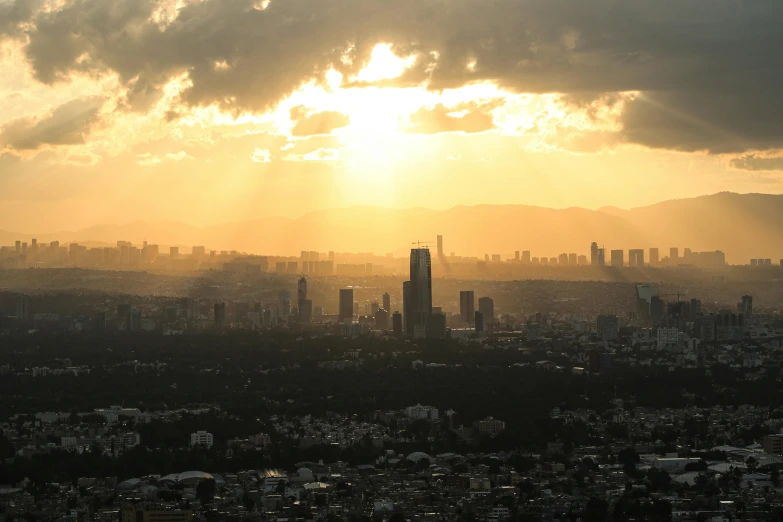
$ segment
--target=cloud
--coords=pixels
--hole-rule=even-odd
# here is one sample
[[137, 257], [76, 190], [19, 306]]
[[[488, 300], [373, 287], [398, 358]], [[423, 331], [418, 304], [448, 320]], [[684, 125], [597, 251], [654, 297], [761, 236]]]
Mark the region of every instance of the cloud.
[[25, 151], [36, 150], [45, 146], [71, 145], [84, 143], [86, 137], [99, 120], [98, 115], [103, 102], [101, 98], [92, 97], [72, 100], [39, 117], [24, 117], [13, 120], [0, 127], [0, 147], [17, 151]]
[[417, 56], [399, 78], [382, 80], [388, 85], [418, 85], [424, 82], [434, 92], [488, 80], [517, 93], [642, 93], [624, 107], [622, 139], [648, 147], [720, 153], [777, 148], [783, 145], [783, 105], [779, 101], [779, 86], [783, 81], [783, 33], [778, 26], [783, 17], [783, 2], [772, 0], [741, 2], [734, 0], [597, 0], [578, 2], [567, 0], [397, 0], [393, 2], [358, 0], [273, 0], [261, 9], [257, 0], [207, 0], [180, 3], [179, 9], [161, 18], [159, 2], [152, 0], [70, 0], [36, 11], [34, 2], [18, 0], [2, 4], [0, 33], [16, 37], [24, 33], [26, 56], [37, 79], [48, 84], [68, 80], [74, 73], [115, 74], [127, 92], [128, 107], [141, 112], [158, 97], [167, 80], [184, 74], [187, 78], [178, 103], [187, 106], [217, 105], [234, 113], [264, 112], [309, 81], [323, 82], [325, 73], [333, 67], [347, 77], [354, 77], [368, 61], [375, 45], [384, 41], [397, 56]]
[[332, 148], [320, 148], [304, 154], [290, 154], [284, 159], [291, 161], [338, 161], [340, 158], [340, 151]]
[[176, 153], [159, 154], [147, 153], [136, 154], [136, 164], [145, 167], [157, 166], [166, 161], [172, 161], [177, 162], [185, 160], [191, 160], [194, 158], [184, 151], [180, 151]]
[[493, 117], [491, 111], [497, 104], [485, 104], [465, 103], [449, 109], [440, 103], [431, 108], [422, 108], [410, 116], [409, 125], [406, 131], [410, 133], [431, 134], [446, 132], [479, 133], [494, 129]]
[[251, 160], [256, 163], [267, 163], [271, 162], [271, 154], [270, 150], [266, 149], [256, 148], [251, 156]]
[[343, 113], [332, 111], [328, 111], [309, 113], [305, 107], [298, 106], [291, 109], [290, 114], [291, 119], [295, 124], [292, 130], [292, 135], [298, 137], [322, 135], [328, 135], [334, 130], [349, 125], [350, 121], [349, 117]]
[[744, 170], [757, 171], [783, 171], [783, 155], [778, 151], [776, 155], [771, 155], [760, 153], [750, 153], [731, 159], [730, 164], [733, 168]]

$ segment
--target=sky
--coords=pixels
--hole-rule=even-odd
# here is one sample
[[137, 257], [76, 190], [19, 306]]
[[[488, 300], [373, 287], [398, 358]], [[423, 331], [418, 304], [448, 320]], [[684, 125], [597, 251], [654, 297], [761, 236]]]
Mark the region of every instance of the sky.
[[769, 0], [0, 0], [0, 229], [45, 232], [110, 223], [176, 220], [200, 226], [275, 216], [295, 217], [318, 209], [364, 205], [445, 209], [458, 205], [519, 204], [558, 208], [615, 206], [625, 208], [722, 191], [780, 193], [783, 176], [783, 68], [783, 1]]

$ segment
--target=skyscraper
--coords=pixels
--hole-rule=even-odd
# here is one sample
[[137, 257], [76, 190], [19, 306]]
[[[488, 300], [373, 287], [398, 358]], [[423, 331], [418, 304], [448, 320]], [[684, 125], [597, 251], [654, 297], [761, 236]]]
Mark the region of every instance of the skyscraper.
[[383, 305], [383, 309], [390, 313], [391, 315], [391, 306], [390, 295], [388, 292], [383, 294], [383, 300], [382, 298]]
[[474, 291], [460, 291], [460, 314], [463, 324], [470, 324], [474, 320], [475, 302]]
[[289, 316], [291, 312], [291, 297], [290, 293], [286, 290], [280, 290], [278, 297], [278, 314], [280, 318], [284, 318]]
[[443, 242], [443, 236], [441, 235], [437, 235], [437, 254], [439, 259], [441, 259], [444, 257]]
[[478, 307], [483, 320], [483, 332], [492, 333], [492, 328], [494, 324], [494, 300], [489, 297], [483, 297], [478, 299]]
[[679, 261], [679, 249], [676, 247], [671, 247], [670, 250], [669, 258], [671, 263], [676, 265]]
[[526, 264], [530, 264], [531, 262], [531, 252], [529, 251], [523, 251], [522, 254], [522, 263]]
[[432, 311], [432, 291], [431, 260], [429, 248], [416, 248], [411, 250], [410, 261], [410, 313], [413, 334], [416, 335], [417, 329], [426, 332], [427, 323]]
[[599, 250], [598, 245], [596, 242], [592, 242], [594, 243], [591, 243], [590, 252], [590, 259], [591, 265], [595, 266], [598, 265]]
[[629, 251], [629, 266], [634, 267], [644, 267], [644, 249], [633, 249]]
[[299, 303], [307, 299], [307, 281], [304, 276], [299, 279], [298, 283], [297, 294], [297, 300], [298, 306], [300, 306]]
[[353, 312], [354, 308], [353, 297], [353, 288], [348, 288], [346, 289], [340, 289], [339, 294], [339, 320], [341, 323], [353, 320]]
[[611, 250], [611, 266], [613, 267], [620, 268], [624, 266], [624, 250]]
[[219, 303], [215, 303], [214, 308], [214, 323], [217, 328], [221, 328], [225, 325], [226, 313], [226, 304], [223, 302]]

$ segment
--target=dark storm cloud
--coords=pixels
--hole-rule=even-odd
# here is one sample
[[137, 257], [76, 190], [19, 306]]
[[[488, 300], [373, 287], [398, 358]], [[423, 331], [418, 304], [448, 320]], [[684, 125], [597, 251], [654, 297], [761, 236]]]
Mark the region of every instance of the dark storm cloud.
[[[430, 89], [458, 87], [474, 81], [490, 80], [516, 92], [609, 93], [640, 90], [644, 95], [628, 105], [623, 119], [625, 140], [653, 147], [718, 152], [734, 152], [783, 146], [783, 106], [777, 94], [783, 85], [783, 30], [783, 3], [779, 0], [296, 0], [272, 0], [264, 10], [251, 0], [206, 0], [185, 6], [174, 21], [162, 28], [150, 19], [158, 4], [151, 0], [71, 0], [61, 10], [30, 15], [23, 12], [0, 22], [6, 33], [20, 32], [18, 23], [28, 17], [26, 52], [38, 79], [50, 84], [77, 71], [115, 71], [130, 88], [128, 106], [141, 111], [158, 96], [162, 85], [174, 75], [187, 74], [193, 86], [184, 92], [182, 102], [187, 105], [217, 104], [235, 112], [265, 110], [305, 82], [318, 78], [332, 66], [349, 75], [362, 68], [376, 42], [389, 42], [399, 55], [419, 54], [416, 64], [394, 83], [404, 85], [427, 80]], [[351, 61], [340, 61], [349, 47]]]
[[349, 117], [343, 113], [332, 111], [328, 111], [309, 113], [306, 108], [302, 106], [291, 108], [290, 115], [291, 119], [295, 124], [292, 130], [292, 135], [299, 137], [330, 134], [333, 130], [347, 126], [350, 122]]
[[0, 127], [0, 147], [20, 151], [38, 149], [47, 145], [70, 145], [84, 143], [86, 137], [98, 120], [98, 113], [103, 100], [96, 98], [75, 99], [58, 107], [48, 114], [38, 119], [25, 117], [13, 120]]
[[756, 171], [770, 171], [783, 170], [783, 156], [767, 156], [753, 153], [749, 153], [733, 159], [730, 162], [731, 166], [738, 169]]
[[466, 103], [453, 108], [448, 108], [440, 103], [431, 108], [422, 108], [410, 116], [410, 124], [406, 131], [410, 133], [431, 134], [446, 132], [478, 133], [494, 129], [493, 117], [490, 111], [495, 106], [490, 104], [482, 105], [471, 103]]

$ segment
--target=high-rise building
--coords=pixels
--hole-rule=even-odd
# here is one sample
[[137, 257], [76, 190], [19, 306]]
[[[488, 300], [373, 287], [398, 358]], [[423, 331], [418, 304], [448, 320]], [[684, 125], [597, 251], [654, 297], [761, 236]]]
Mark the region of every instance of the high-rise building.
[[226, 316], [226, 304], [223, 302], [219, 303], [215, 303], [214, 308], [214, 323], [217, 328], [223, 328], [225, 324]]
[[384, 309], [380, 309], [375, 312], [374, 316], [375, 320], [375, 326], [377, 330], [385, 331], [389, 331], [389, 312]]
[[482, 313], [480, 311], [476, 311], [474, 314], [474, 323], [475, 331], [479, 333], [483, 332], [484, 330], [484, 321]]
[[391, 308], [391, 304], [390, 295], [388, 292], [383, 294], [382, 302], [383, 304], [383, 309], [387, 311], [390, 315], [392, 313]]
[[659, 254], [659, 249], [657, 248], [650, 248], [649, 251], [649, 260], [650, 266], [655, 266], [659, 265], [660, 261]]
[[[416, 248], [411, 250], [410, 261], [410, 290], [409, 295], [410, 299], [409, 309], [411, 325], [411, 331], [415, 333], [417, 325], [426, 332], [426, 327], [429, 317], [432, 312], [432, 291], [431, 260], [429, 248]], [[406, 332], [410, 329], [406, 325]]]
[[578, 257], [576, 253], [570, 253], [568, 256], [568, 262], [570, 266], [577, 266], [578, 262]]
[[751, 318], [753, 311], [753, 300], [752, 296], [748, 295], [743, 295], [741, 301], [737, 306], [739, 314], [744, 314], [745, 318]]
[[478, 308], [483, 320], [483, 326], [482, 330], [487, 333], [491, 333], [494, 325], [495, 314], [494, 313], [494, 300], [489, 297], [483, 297], [478, 299]]
[[624, 250], [611, 250], [610, 254], [611, 264], [612, 267], [620, 268], [624, 266]]
[[445, 314], [438, 312], [430, 315], [427, 330], [427, 337], [433, 339], [445, 339], [446, 335], [446, 318]]
[[644, 267], [644, 249], [630, 249], [629, 252], [629, 266], [634, 267]]
[[590, 261], [591, 265], [596, 266], [599, 264], [599, 248], [597, 243], [593, 242], [592, 244], [591, 242], [590, 253]]
[[411, 282], [406, 280], [403, 284], [403, 314], [404, 331], [406, 336], [413, 336], [413, 322], [411, 316]]
[[17, 302], [16, 311], [16, 316], [18, 320], [27, 322], [30, 318], [29, 299], [28, 295], [21, 295]]
[[520, 260], [520, 251], [515, 251], [515, 256], [514, 258], [515, 262], [519, 262]]
[[679, 260], [679, 249], [676, 247], [671, 247], [670, 250], [669, 259], [670, 257], [670, 263], [674, 264], [674, 265], [678, 264]]
[[172, 246], [171, 248], [170, 246], [170, 258], [173, 259], [177, 259], [179, 256], [179, 247]]
[[617, 316], [613, 315], [598, 315], [596, 322], [596, 328], [598, 337], [605, 341], [614, 340], [618, 339], [619, 323]]
[[353, 288], [348, 288], [346, 289], [340, 289], [339, 294], [339, 323], [347, 322], [351, 322], [353, 319], [354, 303]]
[[525, 264], [530, 264], [531, 262], [531, 252], [529, 251], [523, 251], [522, 254], [522, 263]]
[[441, 235], [437, 235], [437, 254], [439, 259], [443, 259], [444, 255], [443, 242], [443, 236]]
[[597, 266], [603, 267], [606, 263], [605, 262], [605, 249], [603, 248], [599, 248], [598, 251], [598, 259]]
[[460, 291], [460, 315], [464, 324], [469, 324], [474, 319], [475, 305], [475, 300], [474, 291]]
[[558, 264], [561, 266], [568, 266], [569, 262], [568, 254], [567, 253], [563, 253], [558, 256]]
[[304, 276], [299, 279], [297, 289], [297, 301], [298, 303], [302, 301], [307, 299], [307, 281]]
[[311, 322], [313, 317], [313, 305], [312, 300], [306, 299], [302, 299], [298, 301], [298, 322], [301, 323], [306, 324]]
[[289, 291], [285, 290], [281, 290], [278, 295], [278, 315], [280, 318], [284, 318], [288, 317], [291, 313], [291, 295]]
[[393, 334], [397, 337], [401, 337], [403, 333], [403, 318], [401, 312], [394, 312], [392, 319]]

